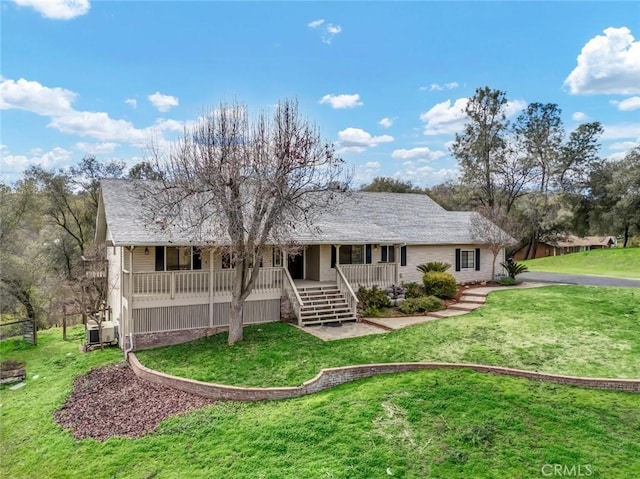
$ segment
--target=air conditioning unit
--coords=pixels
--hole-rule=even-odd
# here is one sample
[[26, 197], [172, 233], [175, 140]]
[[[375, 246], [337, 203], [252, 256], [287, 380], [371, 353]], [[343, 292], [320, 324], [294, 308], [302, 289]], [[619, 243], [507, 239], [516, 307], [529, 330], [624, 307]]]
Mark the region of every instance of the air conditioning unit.
[[[115, 341], [115, 332], [114, 323], [110, 321], [102, 321], [100, 325], [101, 329], [102, 341], [104, 343], [111, 343]], [[99, 326], [97, 322], [93, 320], [89, 320], [86, 325], [87, 339], [87, 344], [99, 344], [100, 340], [98, 332]]]

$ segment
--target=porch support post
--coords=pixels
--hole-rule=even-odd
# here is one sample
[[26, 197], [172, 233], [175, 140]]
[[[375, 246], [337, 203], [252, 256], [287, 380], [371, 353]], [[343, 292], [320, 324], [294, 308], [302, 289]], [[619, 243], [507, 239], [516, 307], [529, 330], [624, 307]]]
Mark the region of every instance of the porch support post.
[[209, 252], [209, 323], [210, 327], [213, 327], [214, 317], [214, 263], [214, 252], [212, 247]]
[[394, 253], [395, 261], [395, 285], [399, 285], [400, 283], [400, 273], [399, 269], [400, 263], [400, 248], [398, 245], [394, 245], [395, 255]]
[[132, 313], [134, 304], [133, 293], [134, 288], [133, 285], [133, 254], [134, 246], [129, 247], [129, 289], [128, 293], [129, 299], [128, 298], [127, 319], [127, 330], [129, 334], [132, 334], [134, 328], [133, 327]]

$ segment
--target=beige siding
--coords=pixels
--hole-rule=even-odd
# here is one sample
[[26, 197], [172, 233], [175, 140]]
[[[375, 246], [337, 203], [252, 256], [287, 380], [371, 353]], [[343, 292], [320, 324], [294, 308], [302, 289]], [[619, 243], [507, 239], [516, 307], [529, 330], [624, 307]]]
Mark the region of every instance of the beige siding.
[[[489, 249], [485, 248], [481, 248], [480, 259], [480, 270], [470, 269], [463, 269], [457, 273], [455, 270], [455, 249], [460, 248], [463, 250], [475, 250], [476, 245], [419, 246], [409, 245], [407, 248], [407, 266], [400, 266], [400, 277], [402, 282], [410, 282], [414, 281], [421, 282], [421, 273], [416, 270], [416, 266], [423, 263], [435, 261], [439, 261], [446, 262], [452, 265], [448, 271], [455, 276], [457, 283], [492, 280], [491, 275], [493, 255]], [[498, 264], [504, 261], [504, 252], [503, 250], [496, 260], [496, 274], [502, 273], [502, 267]]]
[[133, 272], [140, 272], [155, 271], [155, 247], [148, 247], [149, 254], [147, 256], [145, 253], [145, 247], [138, 246], [133, 249]]
[[[213, 308], [213, 324], [210, 323], [209, 314], [210, 305], [206, 304], [138, 309], [132, 312], [134, 333], [144, 333], [170, 331], [228, 325], [230, 308], [230, 303], [214, 303]], [[246, 301], [243, 307], [243, 319], [245, 324], [280, 321], [280, 299], [270, 300]]]
[[108, 264], [108, 272], [107, 299], [108, 305], [112, 310], [112, 320], [119, 325], [122, 314], [121, 287], [122, 287], [121, 276], [122, 247], [106, 247], [106, 257]]

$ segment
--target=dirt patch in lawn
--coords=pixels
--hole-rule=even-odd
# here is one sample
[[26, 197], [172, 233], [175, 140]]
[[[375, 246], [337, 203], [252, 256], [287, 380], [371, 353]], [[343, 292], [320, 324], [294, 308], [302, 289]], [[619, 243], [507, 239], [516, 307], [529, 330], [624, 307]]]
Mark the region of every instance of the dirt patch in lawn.
[[154, 430], [160, 422], [172, 416], [213, 404], [212, 400], [156, 384], [137, 378], [126, 363], [94, 368], [86, 374], [75, 379], [73, 391], [61, 409], [55, 412], [56, 421], [63, 427], [71, 430], [75, 439], [92, 438], [98, 440], [105, 440], [113, 436], [133, 438], [140, 437]]

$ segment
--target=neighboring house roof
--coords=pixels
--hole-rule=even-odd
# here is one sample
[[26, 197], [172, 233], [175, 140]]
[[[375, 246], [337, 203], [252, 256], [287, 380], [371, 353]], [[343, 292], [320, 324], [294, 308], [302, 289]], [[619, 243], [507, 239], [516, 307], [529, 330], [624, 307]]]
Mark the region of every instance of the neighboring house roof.
[[593, 236], [579, 237], [572, 235], [565, 235], [567, 236], [560, 237], [555, 241], [550, 243], [560, 247], [593, 246], [608, 246], [612, 244], [616, 245], [616, 238], [613, 236]]
[[[343, 201], [330, 211], [322, 212], [314, 222], [311, 229], [301, 224], [291, 235], [293, 240], [305, 244], [347, 244], [370, 243], [439, 245], [444, 244], [474, 244], [483, 243], [472, 238], [471, 218], [478, 213], [468, 212], [451, 212], [444, 209], [425, 194], [353, 192], [344, 197]], [[149, 218], [144, 218], [144, 209], [134, 182], [129, 180], [116, 180], [110, 179], [101, 181], [101, 195], [97, 221], [96, 236], [99, 241], [109, 240], [119, 246], [136, 245], [190, 244], [189, 238], [182, 238], [179, 232], [151, 227]]]

